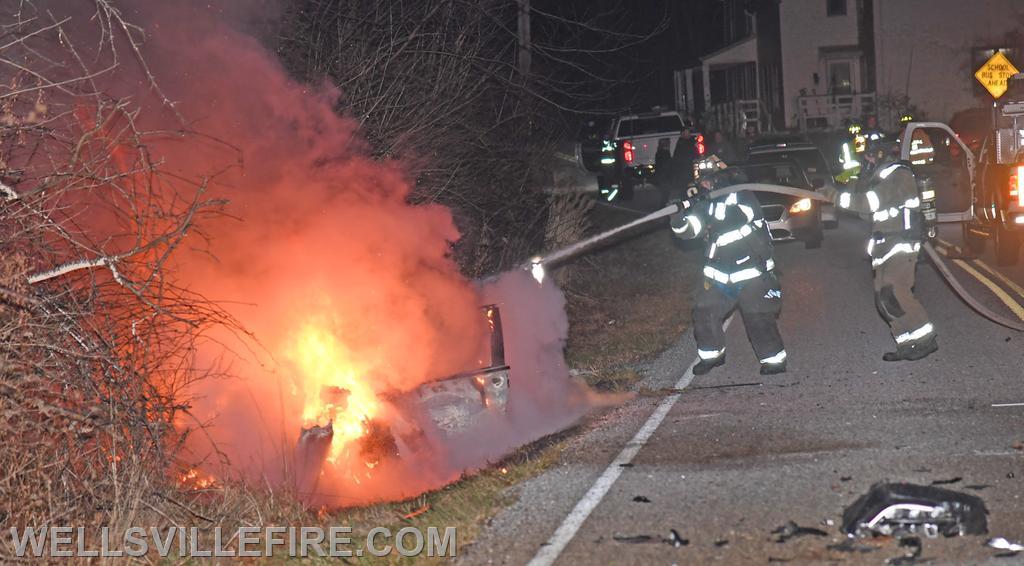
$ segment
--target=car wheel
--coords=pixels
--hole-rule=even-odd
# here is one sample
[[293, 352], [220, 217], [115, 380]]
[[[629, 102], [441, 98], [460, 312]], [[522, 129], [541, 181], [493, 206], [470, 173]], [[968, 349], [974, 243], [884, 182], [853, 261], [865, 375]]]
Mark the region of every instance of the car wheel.
[[967, 248], [972, 252], [981, 255], [985, 250], [986, 244], [986, 240], [985, 238], [974, 233], [971, 230], [972, 225], [968, 222], [964, 222], [962, 225], [962, 238]]
[[1016, 265], [1018, 260], [1021, 243], [1020, 237], [1016, 234], [1005, 229], [1001, 224], [997, 223], [994, 231], [995, 247], [995, 252], [997, 265], [1004, 266]]

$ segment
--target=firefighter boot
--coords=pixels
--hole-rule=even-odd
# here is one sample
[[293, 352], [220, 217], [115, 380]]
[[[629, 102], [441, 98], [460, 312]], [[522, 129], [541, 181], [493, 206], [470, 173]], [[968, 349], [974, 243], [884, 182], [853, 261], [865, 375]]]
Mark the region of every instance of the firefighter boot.
[[762, 363], [759, 370], [760, 375], [772, 375], [784, 373], [786, 372], [786, 360], [778, 363]]
[[725, 362], [725, 355], [723, 354], [715, 358], [707, 359], [703, 359], [693, 367], [693, 374], [696, 376], [708, 374], [713, 369], [724, 364]]
[[889, 352], [883, 355], [883, 360], [888, 362], [903, 361], [916, 361], [924, 358], [938, 350], [937, 340], [935, 335], [933, 334], [924, 340], [898, 346], [896, 352]]

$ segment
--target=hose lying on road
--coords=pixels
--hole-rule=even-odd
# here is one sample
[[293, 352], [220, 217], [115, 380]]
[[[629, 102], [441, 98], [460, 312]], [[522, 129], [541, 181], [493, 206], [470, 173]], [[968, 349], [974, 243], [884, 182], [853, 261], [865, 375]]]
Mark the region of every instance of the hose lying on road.
[[[673, 214], [680, 210], [681, 204], [672, 204], [626, 224], [601, 233], [566, 247], [550, 252], [544, 256], [535, 258], [522, 266], [526, 270], [538, 265], [548, 266], [563, 261], [581, 253], [596, 244], [633, 228]], [[813, 191], [778, 185], [759, 183], [744, 183], [713, 190], [702, 196], [703, 200], [714, 200], [735, 192], [745, 191], [768, 192], [827, 202], [832, 202], [823, 195]]]
[[1019, 332], [1024, 332], [1024, 324], [1011, 320], [996, 313], [987, 308], [971, 295], [967, 291], [956, 278], [952, 272], [930, 242], [926, 242], [924, 248], [933, 265], [954, 291], [966, 304], [978, 313], [995, 323]]

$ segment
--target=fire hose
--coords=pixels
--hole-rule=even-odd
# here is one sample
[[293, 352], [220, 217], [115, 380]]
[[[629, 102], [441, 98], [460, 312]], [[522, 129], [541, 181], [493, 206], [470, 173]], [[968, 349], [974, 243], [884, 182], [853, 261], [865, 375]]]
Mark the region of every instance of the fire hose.
[[961, 300], [979, 314], [997, 324], [1019, 332], [1024, 332], [1024, 324], [1011, 320], [996, 313], [989, 309], [972, 296], [968, 292], [957, 279], [931, 243], [927, 241], [923, 247], [938, 272]]

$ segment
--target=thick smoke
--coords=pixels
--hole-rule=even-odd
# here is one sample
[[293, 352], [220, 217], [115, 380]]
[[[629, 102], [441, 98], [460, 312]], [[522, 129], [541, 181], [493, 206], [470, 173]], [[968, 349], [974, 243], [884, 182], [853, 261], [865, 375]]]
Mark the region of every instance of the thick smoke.
[[[193, 388], [192, 421], [208, 424], [205, 434], [191, 434], [193, 457], [214, 474], [287, 483], [293, 480], [293, 452], [309, 398], [323, 395], [322, 384], [303, 378], [301, 362], [304, 331], [312, 329], [336, 342], [329, 355], [383, 397], [397, 395], [430, 380], [481, 366], [487, 329], [479, 307], [488, 302], [501, 304], [512, 383], [508, 411], [453, 439], [429, 432], [422, 439], [427, 449], [371, 471], [325, 467], [317, 485], [317, 500], [335, 506], [409, 496], [457, 478], [466, 469], [482, 466], [520, 444], [573, 423], [588, 406], [587, 392], [569, 381], [562, 354], [567, 325], [562, 294], [550, 283], [540, 286], [524, 272], [508, 274], [481, 288], [461, 276], [449, 253], [458, 235], [449, 210], [437, 205], [411, 206], [405, 201], [412, 187], [400, 164], [369, 160], [354, 120], [337, 114], [334, 103], [345, 94], [328, 86], [312, 87], [291, 81], [272, 52], [225, 19], [224, 11], [180, 5], [159, 7], [145, 3], [132, 16], [148, 29], [143, 55], [178, 113], [203, 137], [172, 138], [152, 151], [183, 177], [193, 179], [218, 173], [206, 196], [229, 199], [228, 217], [202, 226], [205, 237], [179, 256], [178, 275], [194, 292], [223, 303], [251, 334], [251, 340], [226, 331], [205, 341], [199, 353], [200, 366], [226, 368], [231, 378], [202, 380]], [[131, 92], [145, 81], [123, 80], [119, 88], [152, 102], [167, 124], [180, 124], [177, 117], [150, 92]], [[327, 359], [323, 350], [312, 349], [315, 366]], [[391, 410], [383, 407], [376, 416], [389, 420]]]

